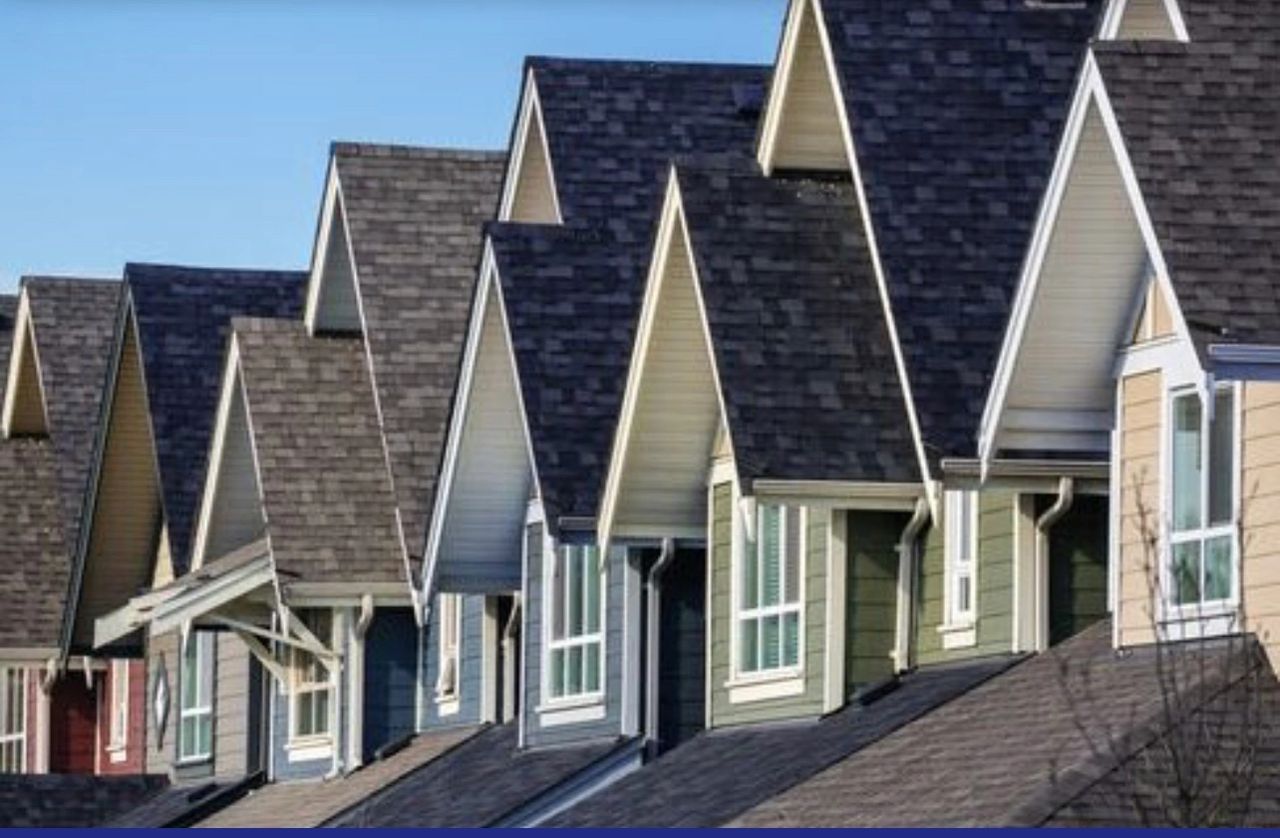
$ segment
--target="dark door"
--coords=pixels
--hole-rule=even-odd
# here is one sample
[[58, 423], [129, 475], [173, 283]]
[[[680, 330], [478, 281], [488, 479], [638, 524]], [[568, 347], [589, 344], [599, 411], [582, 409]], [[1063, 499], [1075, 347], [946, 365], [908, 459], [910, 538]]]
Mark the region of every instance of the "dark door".
[[[49, 744], [48, 765], [50, 773], [93, 774], [95, 765], [96, 711], [94, 696], [81, 671], [67, 671], [54, 683], [49, 700]], [[100, 686], [105, 682], [99, 678], [97, 682]]]
[[[1076, 498], [1070, 510], [1049, 532], [1049, 638], [1051, 644], [1061, 643], [1107, 615], [1107, 576], [1108, 498], [1096, 496], [1081, 496]], [[1039, 499], [1037, 506], [1039, 515], [1052, 504], [1053, 498], [1044, 497]]]
[[365, 637], [363, 757], [367, 762], [378, 748], [412, 734], [416, 727], [415, 715], [418, 639], [419, 629], [409, 608], [387, 608], [377, 610]]
[[662, 598], [660, 619], [658, 720], [659, 750], [666, 750], [686, 740], [703, 729], [705, 720], [705, 640], [706, 552], [702, 549], [680, 549], [662, 578]]

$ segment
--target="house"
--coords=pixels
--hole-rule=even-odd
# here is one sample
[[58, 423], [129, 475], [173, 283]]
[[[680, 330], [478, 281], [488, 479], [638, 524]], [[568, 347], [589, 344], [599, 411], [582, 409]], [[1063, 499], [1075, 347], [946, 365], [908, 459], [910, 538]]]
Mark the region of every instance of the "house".
[[[551, 822], [566, 825], [716, 825], [966, 691], [1030, 651], [1105, 616], [1105, 465], [1074, 462], [998, 462], [983, 475], [975, 460], [976, 423], [1021, 257], [1069, 104], [1071, 85], [1099, 13], [1096, 4], [939, 5], [929, 11], [849, 0], [797, 0], [790, 6], [752, 169], [735, 172], [676, 165], [670, 179], [600, 516], [606, 541], [669, 539], [706, 544], [706, 725], [721, 731], [692, 741]], [[964, 665], [968, 677], [934, 681], [930, 667]], [[778, 771], [767, 754], [792, 751], [806, 755]], [[796, 722], [789, 735], [760, 727], [780, 720]], [[826, 750], [804, 745], [818, 740], [839, 743]], [[1050, 575], [1067, 581], [1056, 598]], [[707, 770], [735, 759], [732, 772]]]
[[188, 809], [192, 784], [231, 788], [263, 768], [251, 696], [261, 689], [262, 677], [245, 647], [226, 635], [209, 642], [206, 666], [218, 666], [217, 689], [183, 690], [182, 648], [176, 631], [152, 638], [127, 627], [103, 649], [95, 648], [94, 622], [142, 591], [164, 585], [189, 568], [191, 535], [217, 399], [221, 356], [233, 315], [292, 315], [300, 311], [304, 276], [295, 272], [216, 269], [132, 263], [125, 266], [120, 307], [109, 311], [104, 397], [85, 481], [85, 501], [69, 579], [63, 583], [69, 607], [61, 617], [58, 646], [63, 661], [93, 660], [102, 671], [98, 693], [100, 720], [129, 719], [128, 728], [101, 737], [106, 769], [167, 776], [176, 786], [147, 802], [152, 807], [180, 800], [174, 816]]
[[[96, 622], [99, 646], [121, 630], [144, 626], [151, 638], [180, 631], [188, 648], [233, 638], [249, 650], [265, 675], [253, 712], [258, 713], [266, 786], [200, 820], [207, 825], [320, 824], [356, 801], [379, 775], [386, 782], [436, 756], [472, 731], [451, 732], [401, 747], [417, 728], [419, 634], [410, 582], [418, 562], [404, 547], [426, 537], [420, 499], [430, 488], [419, 475], [433, 471], [461, 346], [482, 222], [495, 204], [502, 156], [488, 153], [335, 143], [301, 317], [232, 317], [222, 363], [205, 480], [195, 518], [190, 570]], [[222, 690], [223, 676], [214, 667], [211, 683]], [[327, 779], [332, 783], [292, 784], [288, 781]]]
[[0, 529], [0, 718], [0, 773], [110, 773], [112, 767], [104, 752], [109, 737], [137, 730], [134, 718], [120, 717], [100, 726], [97, 711], [104, 675], [92, 661], [60, 659], [59, 635], [85, 483], [87, 477], [120, 282], [30, 276], [22, 280], [19, 295], [0, 304], [0, 341], [4, 346], [3, 408], [0, 412], [0, 494]]

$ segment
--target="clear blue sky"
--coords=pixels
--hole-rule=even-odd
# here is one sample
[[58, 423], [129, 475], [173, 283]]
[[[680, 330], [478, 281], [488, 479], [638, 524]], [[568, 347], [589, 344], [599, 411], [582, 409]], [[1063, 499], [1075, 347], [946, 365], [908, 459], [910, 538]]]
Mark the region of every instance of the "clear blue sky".
[[13, 289], [18, 276], [34, 272], [116, 276], [127, 259], [232, 266], [300, 267], [308, 260], [329, 140], [344, 139], [498, 148], [506, 143], [524, 54], [772, 62], [785, 0], [271, 0], [0, 0], [0, 292]]

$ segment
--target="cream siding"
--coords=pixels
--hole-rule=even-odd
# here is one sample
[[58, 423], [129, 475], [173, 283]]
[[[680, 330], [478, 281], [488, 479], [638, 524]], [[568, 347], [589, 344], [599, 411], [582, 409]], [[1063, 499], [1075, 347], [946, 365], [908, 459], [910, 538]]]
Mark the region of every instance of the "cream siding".
[[778, 124], [772, 163], [775, 169], [822, 170], [846, 171], [849, 167], [836, 91], [833, 87], [831, 72], [812, 3], [804, 2], [801, 20], [785, 88], [782, 92], [782, 109]]
[[1165, 6], [1164, 0], [1127, 0], [1126, 7], [1117, 32], [1117, 40], [1175, 40], [1176, 36], [1171, 20]]
[[1151, 541], [1160, 531], [1160, 463], [1163, 393], [1163, 375], [1157, 371], [1128, 377], [1121, 381], [1119, 473], [1120, 485], [1112, 490], [1120, 502], [1118, 604], [1117, 629], [1120, 646], [1148, 642], [1153, 639], [1155, 578], [1150, 574], [1158, 568], [1158, 555]]
[[1280, 382], [1252, 382], [1245, 385], [1242, 422], [1241, 530], [1243, 534], [1241, 548], [1241, 585], [1246, 615], [1250, 625], [1262, 637], [1274, 666], [1280, 664]]
[[523, 141], [522, 151], [516, 176], [509, 221], [521, 223], [554, 224], [560, 221], [556, 205], [555, 188], [552, 179], [550, 159], [544, 140], [544, 132], [540, 110], [535, 101], [530, 108], [530, 116]]
[[325, 250], [319, 279], [320, 285], [314, 318], [314, 329], [318, 332], [362, 332], [362, 321], [346, 229], [340, 191], [335, 191], [333, 198], [334, 204], [329, 220]]
[[28, 319], [17, 349], [17, 379], [12, 384], [14, 390], [11, 403], [11, 413], [9, 417], [8, 432], [14, 436], [47, 435], [48, 431], [40, 377], [36, 357], [32, 328]]
[[212, 489], [212, 500], [206, 539], [202, 553], [203, 560], [212, 561], [261, 537], [265, 529], [265, 524], [252, 445], [247, 407], [237, 371], [221, 440], [221, 448], [215, 460], [216, 480]]

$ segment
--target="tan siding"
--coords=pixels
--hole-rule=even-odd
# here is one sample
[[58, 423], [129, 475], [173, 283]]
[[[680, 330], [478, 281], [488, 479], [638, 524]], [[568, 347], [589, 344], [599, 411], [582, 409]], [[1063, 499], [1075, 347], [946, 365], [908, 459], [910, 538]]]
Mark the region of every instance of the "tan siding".
[[776, 168], [847, 171], [849, 166], [835, 93], [818, 26], [808, 3], [802, 21], [783, 101], [773, 162]]
[[1280, 664], [1280, 383], [1254, 382], [1244, 386], [1241, 458], [1242, 462], [1241, 491], [1241, 585], [1244, 610], [1252, 628], [1263, 638], [1273, 665]]
[[[177, 679], [180, 665], [179, 646], [179, 633], [172, 632], [150, 640], [148, 647], [146, 697], [146, 745], [145, 766], [147, 773], [168, 774], [172, 767], [176, 744], [178, 704]], [[152, 700], [154, 696], [153, 684], [160, 671], [165, 672], [168, 686], [169, 711], [163, 734], [156, 729]]]
[[315, 315], [315, 327], [318, 331], [341, 332], [358, 332], [363, 329], [344, 218], [344, 211], [340, 195], [335, 195], [322, 268], [322, 280]]
[[554, 224], [559, 221], [555, 200], [554, 187], [551, 176], [550, 161], [544, 141], [540, 111], [536, 106], [530, 109], [530, 117], [524, 142], [519, 172], [517, 173], [509, 220], [522, 223]]
[[1176, 37], [1169, 17], [1162, 0], [1129, 0], [1117, 34], [1119, 40], [1172, 40]]
[[87, 560], [74, 641], [82, 649], [92, 645], [93, 619], [123, 604], [151, 579], [161, 512], [153, 443], [136, 342], [132, 327], [126, 330], [118, 366], [106, 440], [92, 518]]
[[[37, 365], [31, 328], [29, 324], [22, 337], [18, 375], [14, 389], [13, 408], [9, 429], [13, 435], [43, 435], [48, 433], [39, 372]], [[8, 374], [7, 368], [2, 374]]]
[[242, 390], [237, 384], [233, 391], [231, 404], [228, 413], [216, 480], [204, 554], [205, 560], [213, 560], [260, 537], [265, 528], [257, 476], [250, 437], [247, 410]]
[[1156, 569], [1157, 558], [1150, 543], [1152, 533], [1158, 532], [1160, 512], [1160, 450], [1163, 376], [1159, 371], [1128, 377], [1121, 384], [1120, 512], [1119, 603], [1118, 626], [1121, 645], [1149, 642], [1152, 638], [1154, 582], [1149, 574]]
[[222, 633], [216, 636], [217, 652], [215, 697], [214, 742], [215, 774], [222, 776], [244, 775], [247, 765], [247, 749], [249, 710], [249, 652], [243, 641], [231, 634]]

